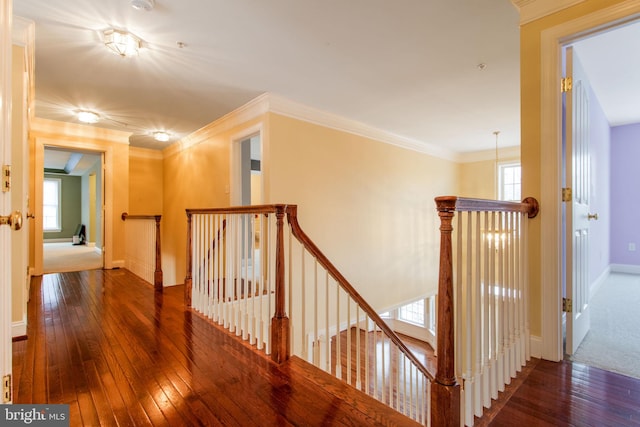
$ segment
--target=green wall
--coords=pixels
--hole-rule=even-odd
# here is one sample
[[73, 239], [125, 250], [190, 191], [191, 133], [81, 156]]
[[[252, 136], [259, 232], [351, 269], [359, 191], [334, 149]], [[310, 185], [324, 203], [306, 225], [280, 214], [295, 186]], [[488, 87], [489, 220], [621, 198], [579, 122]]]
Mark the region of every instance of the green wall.
[[61, 232], [45, 232], [43, 235], [45, 240], [50, 239], [67, 239], [71, 240], [75, 232], [77, 225], [81, 223], [81, 177], [77, 176], [70, 176], [54, 174], [44, 174], [45, 178], [54, 178], [61, 179], [62, 184], [61, 205], [62, 228]]

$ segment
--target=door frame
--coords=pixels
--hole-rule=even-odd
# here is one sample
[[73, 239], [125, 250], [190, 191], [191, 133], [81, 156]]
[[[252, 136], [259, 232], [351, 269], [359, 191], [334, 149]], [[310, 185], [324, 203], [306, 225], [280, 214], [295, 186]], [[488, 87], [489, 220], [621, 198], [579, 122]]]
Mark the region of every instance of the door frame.
[[541, 306], [545, 310], [542, 319], [541, 358], [557, 361], [562, 360], [564, 353], [562, 326], [562, 275], [565, 267], [562, 262], [562, 242], [564, 238], [562, 231], [562, 205], [561, 198], [562, 176], [562, 103], [559, 88], [559, 83], [562, 76], [562, 47], [583, 37], [636, 20], [640, 14], [640, 3], [636, 1], [626, 1], [541, 31], [541, 110], [540, 151], [544, 153], [546, 161], [540, 163], [541, 186], [540, 201], [545, 213], [541, 217], [541, 266], [542, 296]]
[[73, 141], [36, 136], [35, 141], [34, 178], [35, 176], [33, 204], [36, 215], [34, 222], [35, 228], [33, 239], [34, 243], [34, 275], [39, 276], [43, 274], [43, 236], [42, 211], [43, 197], [42, 192], [44, 176], [44, 146], [60, 148], [72, 151], [80, 151], [91, 152], [95, 154], [102, 154], [102, 225], [98, 224], [103, 229], [102, 244], [103, 269], [110, 269], [114, 267], [113, 256], [113, 224], [110, 220], [113, 216], [113, 161], [113, 149], [97, 143]]
[[260, 139], [262, 169], [262, 178], [261, 182], [263, 199], [263, 204], [266, 199], [264, 196], [265, 183], [264, 182], [264, 153], [265, 155], [263, 124], [259, 123], [245, 129], [231, 137], [230, 162], [230, 197], [229, 201], [231, 206], [238, 206], [242, 205], [242, 179], [241, 156], [241, 146], [242, 142], [257, 135]]
[[[12, 66], [12, 0], [0, 0], [0, 51], [2, 70], [0, 70], [0, 121], [0, 165], [9, 164], [11, 157], [11, 120]], [[0, 261], [0, 375], [4, 380], [4, 376], [12, 373], [12, 309], [12, 295], [11, 272], [12, 263], [11, 248], [11, 229], [7, 226], [0, 226], [0, 253], [2, 257]], [[0, 215], [9, 215], [11, 211], [11, 192], [0, 192]]]

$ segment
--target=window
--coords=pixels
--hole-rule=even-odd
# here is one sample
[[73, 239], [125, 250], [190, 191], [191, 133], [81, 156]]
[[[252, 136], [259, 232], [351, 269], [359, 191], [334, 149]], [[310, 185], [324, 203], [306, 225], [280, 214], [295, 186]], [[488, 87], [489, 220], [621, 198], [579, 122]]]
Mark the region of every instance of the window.
[[521, 202], [521, 165], [518, 163], [512, 163], [510, 164], [505, 164], [499, 165], [499, 200], [514, 201]]
[[425, 308], [424, 299], [408, 304], [403, 306], [399, 308], [398, 313], [398, 319], [407, 322], [422, 326], [424, 326], [425, 322]]
[[57, 232], [61, 231], [61, 180], [54, 178], [44, 178], [43, 195], [43, 230], [46, 232]]

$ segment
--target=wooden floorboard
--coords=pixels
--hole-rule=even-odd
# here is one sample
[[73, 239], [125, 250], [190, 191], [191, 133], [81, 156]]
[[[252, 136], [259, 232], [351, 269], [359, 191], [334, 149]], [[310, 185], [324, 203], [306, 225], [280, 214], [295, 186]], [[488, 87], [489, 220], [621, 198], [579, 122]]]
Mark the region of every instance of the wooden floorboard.
[[[125, 270], [94, 270], [80, 272], [52, 274], [34, 278], [31, 288], [28, 316], [27, 340], [13, 342], [14, 382], [14, 403], [61, 403], [69, 405], [72, 426], [319, 426], [323, 425], [350, 426], [409, 426], [417, 424], [380, 403], [296, 358], [280, 365], [184, 306], [182, 286], [166, 288], [162, 294], [156, 293], [152, 286]], [[318, 381], [332, 384], [327, 390], [318, 386]], [[331, 393], [331, 389], [340, 390], [341, 398]]]
[[[72, 426], [365, 426], [388, 425], [410, 426], [416, 423], [295, 357], [283, 365], [276, 365], [269, 358], [184, 306], [182, 286], [166, 288], [162, 294], [154, 292], [153, 287], [125, 270], [94, 270], [74, 273], [51, 274], [33, 279], [28, 310], [28, 339], [13, 342], [14, 403], [68, 403]], [[476, 422], [476, 426], [640, 426], [640, 380], [569, 362], [556, 363], [532, 359]], [[436, 365], [432, 350], [420, 342], [405, 337], [406, 342], [431, 369]]]

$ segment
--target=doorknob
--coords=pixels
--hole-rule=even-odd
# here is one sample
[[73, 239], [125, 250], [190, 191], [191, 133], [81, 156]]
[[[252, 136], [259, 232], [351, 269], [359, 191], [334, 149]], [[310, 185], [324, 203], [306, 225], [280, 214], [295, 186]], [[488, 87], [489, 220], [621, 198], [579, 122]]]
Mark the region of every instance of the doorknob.
[[22, 226], [22, 215], [20, 211], [13, 211], [10, 215], [6, 216], [0, 216], [0, 225], [8, 225], [14, 230], [20, 230]]
[[587, 217], [588, 220], [598, 220], [598, 215], [597, 213], [595, 214], [588, 214]]

